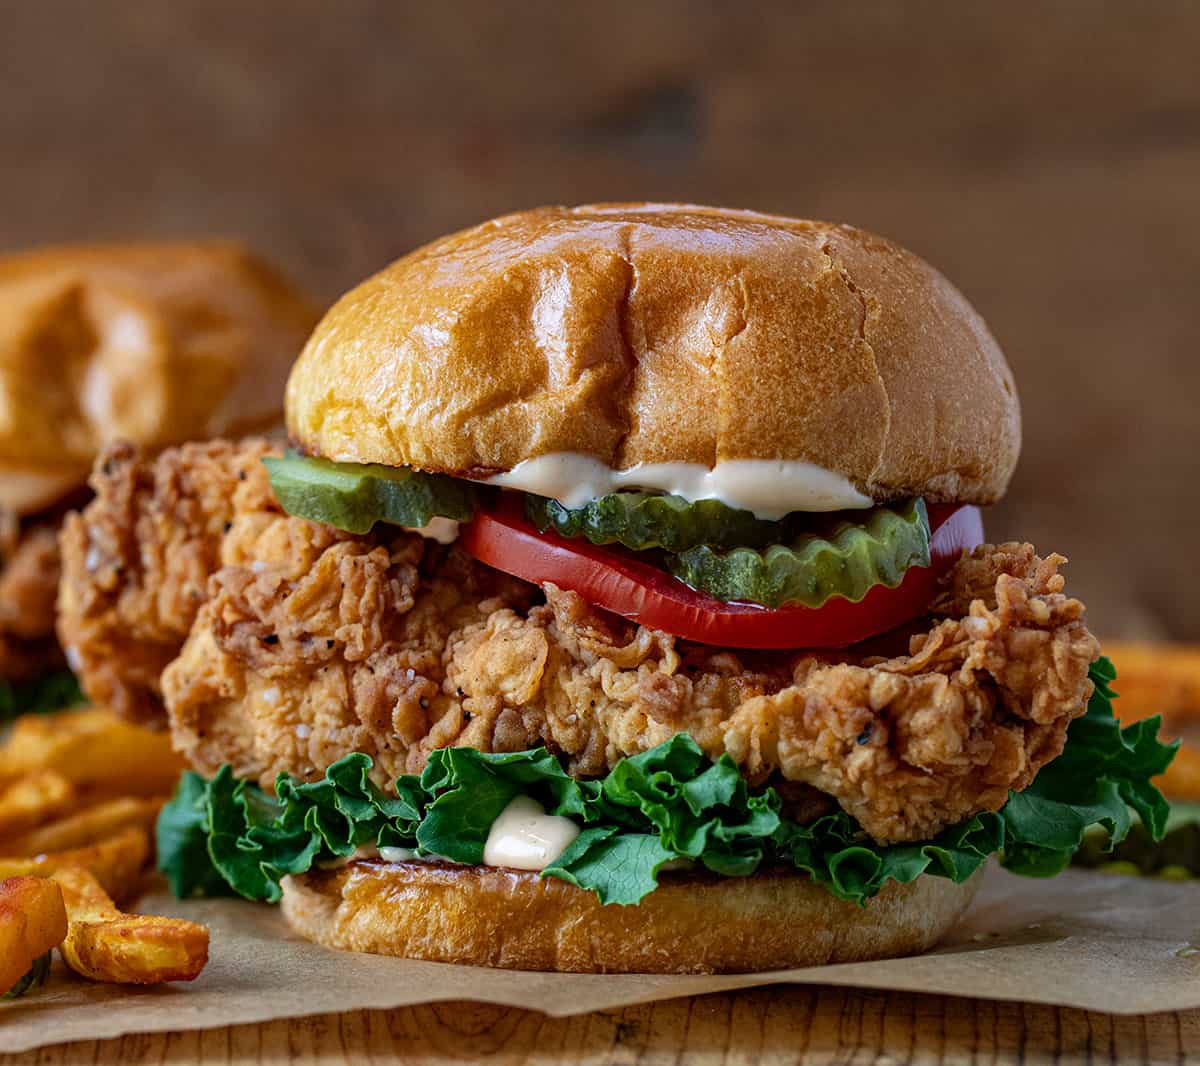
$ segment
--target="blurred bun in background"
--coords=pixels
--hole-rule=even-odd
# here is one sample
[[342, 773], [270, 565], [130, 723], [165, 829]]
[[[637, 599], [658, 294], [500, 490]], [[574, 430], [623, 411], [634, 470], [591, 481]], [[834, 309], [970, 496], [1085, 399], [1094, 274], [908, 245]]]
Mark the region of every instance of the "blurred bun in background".
[[277, 422], [282, 406], [282, 388], [291, 363], [317, 318], [318, 308], [269, 265], [236, 242], [216, 242], [89, 245], [38, 250], [0, 258], [0, 504], [19, 515], [40, 511], [82, 485], [96, 455], [105, 443], [120, 437], [152, 450], [191, 439], [263, 430]]
[[320, 314], [318, 306], [272, 266], [235, 241], [105, 244], [52, 247], [0, 257], [0, 682], [33, 680], [62, 664], [53, 632], [54, 599], [58, 576], [56, 530], [63, 511], [87, 498], [86, 478], [102, 446], [119, 437], [151, 451], [191, 439], [265, 431], [280, 424], [284, 385], [290, 366]]

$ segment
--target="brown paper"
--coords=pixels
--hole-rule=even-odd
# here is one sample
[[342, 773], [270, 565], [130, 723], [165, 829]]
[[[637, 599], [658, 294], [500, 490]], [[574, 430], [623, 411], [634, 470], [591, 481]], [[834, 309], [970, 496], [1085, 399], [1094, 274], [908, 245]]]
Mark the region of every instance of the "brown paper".
[[1074, 870], [1050, 881], [1023, 879], [991, 867], [975, 904], [939, 950], [921, 957], [757, 974], [707, 977], [539, 974], [461, 967], [331, 951], [292, 937], [275, 908], [236, 901], [177, 902], [167, 897], [147, 897], [140, 910], [185, 916], [208, 924], [212, 933], [211, 960], [194, 984], [142, 989], [84, 983], [57, 967], [47, 987], [22, 999], [0, 1004], [0, 1052], [16, 1052], [58, 1042], [116, 1037], [125, 1033], [209, 1028], [325, 1012], [394, 1007], [461, 998], [530, 1009], [563, 1016], [675, 997], [776, 983], [795, 982], [1026, 1001], [1119, 1014], [1200, 1008], [1200, 883], [1162, 883]]

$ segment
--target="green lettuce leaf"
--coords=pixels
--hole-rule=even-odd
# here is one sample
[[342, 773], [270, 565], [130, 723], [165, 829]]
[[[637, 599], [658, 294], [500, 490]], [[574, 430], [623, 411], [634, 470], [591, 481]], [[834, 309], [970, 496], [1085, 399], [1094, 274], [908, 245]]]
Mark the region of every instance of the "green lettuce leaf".
[[12, 682], [0, 679], [0, 723], [27, 713], [45, 713], [87, 702], [74, 675], [68, 671], [59, 671], [31, 681], [23, 682]]
[[1161, 838], [1169, 809], [1149, 778], [1164, 771], [1175, 750], [1157, 740], [1157, 720], [1120, 728], [1112, 713], [1112, 665], [1103, 659], [1091, 669], [1096, 689], [1085, 715], [1070, 726], [1066, 751], [998, 812], [984, 812], [928, 841], [884, 847], [872, 841], [849, 815], [840, 811], [801, 826], [781, 818], [781, 801], [773, 789], [752, 792], [728, 755], [710, 762], [691, 738], [683, 733], [644, 753], [620, 760], [603, 779], [576, 781], [546, 749], [492, 755], [463, 747], [433, 751], [422, 775], [401, 777], [387, 793], [370, 780], [371, 759], [355, 752], [329, 767], [321, 780], [307, 784], [280, 774], [273, 795], [235, 778], [227, 765], [209, 781], [187, 774], [158, 824], [159, 863], [178, 896], [232, 890], [251, 899], [277, 901], [282, 877], [351, 856], [362, 846], [403, 847], [458, 863], [480, 864], [491, 824], [512, 799], [525, 794], [580, 824], [581, 834], [542, 874], [594, 892], [603, 903], [634, 904], [655, 889], [662, 866], [681, 859], [723, 876], [749, 876], [762, 866], [793, 868], [808, 875], [838, 898], [864, 904], [890, 881], [907, 883], [924, 874], [964, 882], [995, 853], [1010, 870], [1033, 876], [1050, 876], [1065, 867], [1093, 825], [1107, 829], [1111, 848], [1128, 834], [1135, 812], [1150, 838]]
[[1008, 869], [1028, 876], [1053, 876], [1068, 865], [1091, 825], [1107, 829], [1110, 849], [1124, 840], [1133, 824], [1131, 808], [1154, 841], [1162, 838], [1169, 812], [1169, 804], [1150, 779], [1166, 771], [1180, 743], [1164, 744], [1158, 740], [1159, 718], [1144, 719], [1122, 729], [1111, 708], [1116, 695], [1110, 686], [1117, 673], [1109, 660], [1102, 658], [1090, 669], [1095, 688], [1085, 714], [1070, 725], [1065, 751], [1040, 771], [1034, 782], [1023, 792], [1012, 794], [1001, 812], [1007, 828], [1003, 862]]
[[484, 756], [473, 749], [451, 748], [434, 750], [420, 779], [402, 778], [398, 785], [411, 789], [415, 797], [418, 789], [428, 800], [424, 815], [415, 831], [415, 844], [422, 855], [435, 855], [466, 864], [481, 864], [484, 846], [491, 825], [510, 801], [520, 794], [530, 794], [546, 802], [552, 813], [579, 816], [584, 812], [581, 785], [568, 776], [555, 758], [544, 749]]
[[1134, 825], [1124, 841], [1115, 844], [1102, 827], [1092, 827], [1086, 835], [1082, 846], [1071, 859], [1074, 864], [1108, 871], [1178, 880], [1200, 878], [1200, 803], [1174, 803], [1161, 840], [1154, 840], [1142, 824]]
[[163, 808], [156, 825], [156, 851], [159, 857], [159, 867], [166, 877], [172, 891], [177, 897], [235, 895], [232, 885], [215, 866], [209, 852], [209, 833], [207, 809], [209, 783], [198, 774], [188, 771], [181, 776], [172, 801]]

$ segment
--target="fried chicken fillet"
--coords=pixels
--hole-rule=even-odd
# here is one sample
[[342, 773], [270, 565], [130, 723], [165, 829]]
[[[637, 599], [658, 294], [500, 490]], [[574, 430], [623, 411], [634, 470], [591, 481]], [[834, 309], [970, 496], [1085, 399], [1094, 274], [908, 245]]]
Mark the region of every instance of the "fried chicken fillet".
[[270, 783], [281, 770], [311, 780], [349, 750], [370, 754], [379, 784], [422, 767], [431, 749], [450, 744], [510, 752], [541, 744], [562, 755], [575, 776], [602, 774], [619, 759], [687, 731], [712, 758], [728, 752], [748, 780], [841, 806], [880, 844], [924, 839], [981, 811], [997, 809], [1063, 749], [1068, 723], [1083, 713], [1092, 688], [1087, 669], [1100, 652], [1079, 601], [1065, 595], [1058, 554], [1041, 559], [1027, 543], [980, 547], [953, 567], [926, 625], [910, 637], [907, 655], [736, 653], [707, 648], [597, 612], [574, 593], [512, 579], [421, 536], [393, 528], [356, 536], [282, 513], [260, 460], [271, 448], [261, 441], [187, 445], [147, 461], [128, 445], [111, 448], [92, 477], [95, 500], [64, 527], [59, 634], [89, 696], [141, 722], [169, 722], [175, 746], [206, 774], [229, 761], [236, 776]]
[[32, 680], [65, 664], [55, 636], [55, 601], [60, 572], [56, 525], [53, 521], [21, 523], [12, 513], [0, 510], [0, 678], [15, 681]]

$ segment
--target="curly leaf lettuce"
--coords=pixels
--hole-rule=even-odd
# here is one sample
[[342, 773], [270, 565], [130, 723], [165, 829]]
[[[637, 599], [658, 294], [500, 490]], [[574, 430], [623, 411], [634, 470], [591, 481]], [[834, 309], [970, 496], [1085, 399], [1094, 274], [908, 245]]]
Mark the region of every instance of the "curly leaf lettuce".
[[1071, 724], [1064, 753], [1041, 770], [1034, 782], [1024, 792], [1011, 794], [1002, 812], [1006, 825], [1005, 865], [1015, 872], [1032, 876], [1053, 876], [1067, 866], [1091, 825], [1103, 826], [1109, 833], [1109, 849], [1123, 842], [1133, 824], [1131, 809], [1154, 841], [1163, 838], [1170, 807], [1151, 779], [1165, 772], [1180, 742], [1167, 745], [1158, 740], [1159, 718], [1146, 719], [1122, 728], [1113, 715], [1112, 701], [1116, 696], [1110, 685], [1117, 675], [1110, 661], [1102, 657], [1091, 669], [1094, 691], [1085, 714]]
[[1142, 825], [1134, 825], [1125, 841], [1114, 846], [1103, 827], [1092, 827], [1086, 835], [1082, 846], [1072, 859], [1073, 864], [1114, 872], [1177, 880], [1200, 879], [1200, 803], [1173, 803], [1163, 836], [1156, 842]]
[[684, 859], [721, 876], [748, 876], [763, 866], [789, 867], [806, 874], [839, 898], [863, 905], [890, 881], [907, 883], [924, 874], [964, 882], [994, 854], [1012, 871], [1033, 876], [1049, 876], [1062, 870], [1094, 824], [1107, 828], [1111, 847], [1122, 841], [1132, 825], [1131, 809], [1154, 840], [1161, 837], [1169, 810], [1150, 778], [1164, 771], [1176, 748], [1157, 741], [1157, 719], [1121, 728], [1112, 715], [1112, 665], [1102, 659], [1091, 668], [1095, 691], [1085, 715], [1071, 725], [1065, 752], [998, 812], [984, 812], [923, 842], [885, 846], [873, 842], [847, 813], [839, 811], [802, 826], [780, 818], [781, 800], [772, 788], [753, 793], [728, 755], [710, 762], [690, 737], [681, 733], [651, 750], [619, 761], [604, 779], [576, 781], [546, 749], [492, 755], [464, 747], [435, 750], [421, 776], [402, 776], [388, 793], [371, 782], [369, 756], [352, 753], [328, 768], [323, 779], [309, 784], [280, 774], [272, 797], [251, 783], [236, 781], [227, 765], [209, 781], [189, 772], [158, 822], [159, 864], [179, 897], [232, 891], [252, 899], [278, 901], [282, 876], [308, 871], [315, 864], [351, 857], [360, 847], [400, 847], [459, 863], [480, 864], [490, 825], [514, 797], [531, 794], [552, 813], [573, 818], [581, 827], [580, 835], [543, 873], [595, 893], [603, 903], [634, 904], [654, 890], [663, 865]]

